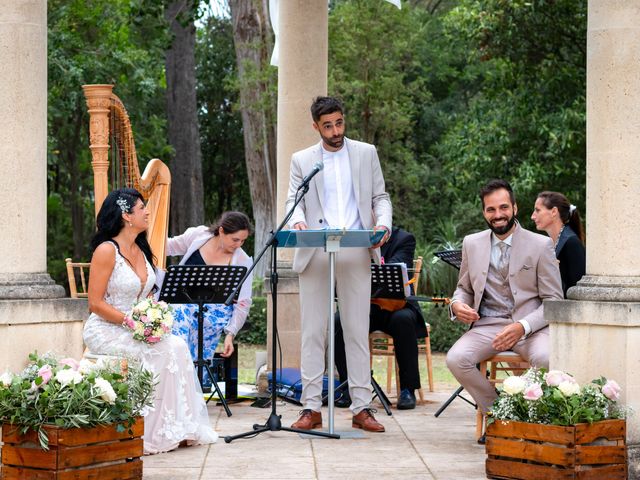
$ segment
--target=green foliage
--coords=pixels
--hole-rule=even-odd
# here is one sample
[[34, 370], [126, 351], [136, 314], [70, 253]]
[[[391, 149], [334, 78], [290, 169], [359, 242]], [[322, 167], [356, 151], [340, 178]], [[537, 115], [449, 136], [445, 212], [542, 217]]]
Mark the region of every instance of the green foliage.
[[30, 430], [37, 431], [42, 449], [48, 449], [48, 438], [43, 426], [49, 424], [64, 428], [89, 428], [97, 425], [124, 424], [131, 426], [144, 409], [152, 405], [154, 384], [153, 373], [141, 368], [137, 362], [129, 359], [127, 376], [122, 376], [119, 361], [114, 365], [106, 363], [93, 364], [87, 360], [77, 362], [71, 359], [58, 360], [49, 356], [39, 357], [35, 354], [30, 354], [30, 365], [18, 375], [4, 374], [0, 377], [0, 421], [18, 426], [23, 434]]
[[[198, 30], [196, 49], [197, 75], [197, 90], [202, 151], [205, 199], [205, 217], [213, 223], [224, 210], [240, 210], [251, 215], [251, 201], [244, 159], [244, 147], [240, 112], [234, 107], [239, 101], [237, 89], [230, 84], [230, 79], [236, 78], [237, 72], [231, 18], [218, 18], [210, 15], [206, 20], [204, 27]], [[248, 251], [252, 251], [251, 245], [247, 245]]]
[[471, 225], [480, 207], [476, 198], [478, 187], [488, 179], [501, 177], [510, 181], [515, 190], [520, 208], [520, 218], [526, 226], [532, 227], [529, 217], [537, 193], [542, 190], [560, 190], [580, 207], [584, 205], [585, 159], [586, 2], [568, 0], [548, 1], [465, 0], [445, 17], [446, 34], [452, 38], [463, 39], [468, 47], [467, 70], [477, 73], [481, 88], [468, 100], [467, 109], [454, 115], [449, 127], [433, 150], [443, 161], [443, 172], [448, 181], [443, 194], [453, 200], [451, 213], [465, 225]]
[[459, 322], [450, 320], [448, 307], [435, 306], [430, 303], [421, 303], [421, 307], [426, 321], [431, 325], [431, 335], [430, 339], [432, 351], [447, 352], [451, 347], [467, 329], [467, 326]]
[[89, 239], [94, 229], [93, 184], [90, 152], [88, 146], [88, 115], [81, 85], [94, 83], [115, 83], [115, 93], [125, 101], [132, 123], [141, 168], [149, 158], [167, 158], [170, 152], [165, 139], [164, 87], [163, 52], [168, 42], [161, 4], [152, 4], [143, 0], [97, 0], [90, 2], [82, 0], [49, 0], [48, 5], [48, 185], [49, 196], [48, 241], [48, 258], [50, 270], [56, 280], [64, 284], [64, 272], [60, 263], [66, 257], [87, 261]]
[[259, 345], [266, 345], [267, 341], [267, 297], [253, 297], [253, 301], [247, 321], [247, 327], [241, 330], [236, 338], [238, 342]]

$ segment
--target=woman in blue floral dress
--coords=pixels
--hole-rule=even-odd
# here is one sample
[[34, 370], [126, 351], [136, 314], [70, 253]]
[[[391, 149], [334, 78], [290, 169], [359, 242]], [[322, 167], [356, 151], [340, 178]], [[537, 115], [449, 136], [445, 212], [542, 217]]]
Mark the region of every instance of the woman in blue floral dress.
[[[243, 213], [230, 211], [223, 214], [216, 224], [210, 226], [200, 226], [187, 229], [182, 235], [170, 238], [167, 247], [167, 256], [183, 255], [179, 265], [232, 265], [250, 267], [253, 261], [241, 247], [250, 233], [251, 227], [249, 218]], [[222, 304], [207, 304], [204, 313], [203, 336], [203, 359], [208, 360], [212, 359], [223, 331], [225, 335], [222, 356], [227, 357], [234, 353], [233, 340], [244, 324], [251, 306], [252, 274], [242, 284], [237, 302], [229, 306]], [[175, 304], [173, 333], [183, 338], [188, 345], [193, 359], [197, 360], [198, 331], [197, 314], [198, 304]], [[205, 385], [211, 381], [205, 378]]]

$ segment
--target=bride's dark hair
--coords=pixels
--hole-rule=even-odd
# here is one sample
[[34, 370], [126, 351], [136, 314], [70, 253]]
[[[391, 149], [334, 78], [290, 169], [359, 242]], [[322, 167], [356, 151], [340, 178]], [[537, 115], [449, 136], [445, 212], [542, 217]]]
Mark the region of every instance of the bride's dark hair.
[[[106, 241], [112, 241], [124, 227], [123, 213], [130, 213], [138, 200], [144, 201], [142, 195], [136, 190], [132, 188], [120, 188], [109, 193], [103, 203], [97, 216], [97, 230], [90, 243], [90, 248], [91, 254], [102, 243]], [[135, 242], [139, 247], [151, 265], [155, 267], [155, 259], [148, 241], [146, 230], [136, 237]], [[118, 248], [117, 242], [114, 242]]]

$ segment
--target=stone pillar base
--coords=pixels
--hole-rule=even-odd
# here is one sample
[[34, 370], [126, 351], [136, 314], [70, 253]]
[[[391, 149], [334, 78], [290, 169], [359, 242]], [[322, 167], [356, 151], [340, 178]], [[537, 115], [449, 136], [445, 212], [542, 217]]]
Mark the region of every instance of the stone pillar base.
[[[300, 368], [301, 341], [299, 291], [298, 274], [291, 269], [291, 263], [278, 261], [278, 273], [277, 320], [278, 333], [282, 350], [282, 368]], [[265, 282], [265, 288], [267, 292], [267, 319], [268, 323], [267, 346], [267, 361], [268, 369], [272, 370], [271, 360], [272, 356], [272, 304], [270, 281], [268, 273]]]
[[636, 444], [637, 445], [628, 445], [627, 450], [628, 472], [627, 478], [630, 480], [640, 480], [640, 445]]
[[0, 299], [47, 299], [60, 298], [66, 295], [63, 287], [55, 283], [48, 273], [43, 272], [41, 273], [0, 273]]
[[3, 340], [3, 346], [0, 350], [0, 369], [7, 369], [16, 373], [20, 371], [26, 365], [28, 354], [36, 350], [41, 354], [49, 351], [63, 357], [72, 357], [79, 359], [83, 351], [83, 342], [82, 333], [84, 320], [88, 317], [88, 307], [86, 299], [61, 298], [62, 299], [0, 300], [0, 336]]
[[[564, 370], [575, 376], [579, 383], [583, 384], [601, 376], [616, 380], [621, 385], [623, 392], [621, 402], [630, 407], [636, 412], [640, 412], [640, 377], [638, 369], [640, 365], [640, 303], [593, 301], [555, 300], [545, 302], [545, 318], [549, 321], [551, 346], [550, 369]], [[629, 457], [629, 472], [640, 472], [640, 417], [637, 413], [627, 418], [627, 443], [634, 455]], [[640, 478], [634, 476], [628, 478]]]

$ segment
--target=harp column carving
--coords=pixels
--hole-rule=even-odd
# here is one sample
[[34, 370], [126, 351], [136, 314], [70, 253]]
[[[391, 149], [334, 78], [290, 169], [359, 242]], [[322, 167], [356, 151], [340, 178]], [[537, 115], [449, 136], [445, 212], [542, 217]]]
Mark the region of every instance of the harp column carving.
[[113, 85], [85, 85], [83, 88], [90, 117], [90, 147], [92, 154], [92, 162], [94, 174], [95, 214], [97, 216], [103, 202], [109, 192], [108, 184], [109, 154], [109, 149], [110, 109]]

